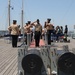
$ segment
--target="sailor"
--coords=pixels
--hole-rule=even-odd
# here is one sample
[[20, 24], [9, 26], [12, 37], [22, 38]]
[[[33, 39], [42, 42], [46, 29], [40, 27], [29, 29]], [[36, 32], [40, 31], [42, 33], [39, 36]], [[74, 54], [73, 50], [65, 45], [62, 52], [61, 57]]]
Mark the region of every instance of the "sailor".
[[27, 33], [30, 33], [31, 21], [27, 21], [29, 22], [25, 24], [27, 25], [24, 26], [24, 29], [25, 41], [27, 45]]
[[21, 35], [21, 28], [20, 27], [22, 26], [18, 25], [19, 31], [19, 35]]
[[12, 42], [12, 47], [17, 47], [17, 44], [19, 32], [19, 28], [17, 24], [17, 21], [15, 20], [13, 20], [13, 24], [8, 27], [9, 32], [11, 32]]
[[31, 42], [34, 41], [33, 36], [34, 30], [34, 26], [32, 24], [30, 28], [31, 38]]
[[39, 47], [40, 40], [42, 31], [42, 24], [41, 26], [40, 22], [38, 18], [37, 21], [36, 21], [31, 24], [35, 26], [35, 47]]
[[51, 33], [53, 33], [54, 27], [53, 29], [53, 24], [50, 23], [51, 19], [47, 19], [46, 25], [47, 33], [48, 45], [51, 45]]

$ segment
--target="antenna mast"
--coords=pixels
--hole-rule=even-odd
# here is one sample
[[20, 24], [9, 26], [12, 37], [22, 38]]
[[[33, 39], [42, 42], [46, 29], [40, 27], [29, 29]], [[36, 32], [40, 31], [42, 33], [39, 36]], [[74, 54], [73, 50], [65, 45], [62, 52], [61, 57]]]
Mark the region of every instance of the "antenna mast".
[[24, 12], [23, 10], [24, 6], [23, 8], [24, 5], [23, 2], [25, 1], [23, 0], [22, 1], [22, 29], [23, 27], [23, 21], [24, 17], [23, 19]]
[[24, 40], [24, 30], [23, 26], [24, 20], [24, 0], [22, 0], [22, 28], [23, 40], [23, 45], [25, 43]]
[[8, 24], [10, 27], [10, 0], [8, 0]]

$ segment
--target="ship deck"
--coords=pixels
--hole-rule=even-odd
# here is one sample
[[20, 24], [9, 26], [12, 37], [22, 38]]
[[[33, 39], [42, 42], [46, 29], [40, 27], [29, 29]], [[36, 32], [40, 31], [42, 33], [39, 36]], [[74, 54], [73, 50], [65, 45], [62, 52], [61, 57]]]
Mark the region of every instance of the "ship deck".
[[[0, 75], [18, 75], [18, 59], [17, 61], [18, 55], [18, 48], [20, 47], [16, 48], [12, 48], [11, 43], [8, 43], [6, 39], [5, 41], [3, 37], [2, 40], [0, 37]], [[62, 43], [58, 42], [60, 43], [54, 43], [59, 46], [58, 47], [65, 45], [68, 45], [69, 47], [69, 49], [75, 48], [75, 44], [74, 46], [75, 42], [75, 39], [71, 39], [70, 43]], [[40, 45], [44, 45], [44, 41], [42, 40], [41, 39]], [[35, 43], [33, 42], [30, 47], [35, 47]], [[18, 42], [18, 46], [19, 45], [23, 42]]]

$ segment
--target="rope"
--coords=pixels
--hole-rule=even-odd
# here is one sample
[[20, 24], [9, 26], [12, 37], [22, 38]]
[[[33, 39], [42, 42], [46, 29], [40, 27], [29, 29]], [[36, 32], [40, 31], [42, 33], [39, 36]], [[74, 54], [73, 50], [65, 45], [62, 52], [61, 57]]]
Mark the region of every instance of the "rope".
[[64, 21], [65, 18], [71, 9], [73, 4], [75, 0], [71, 0], [71, 2], [67, 10], [61, 20], [59, 24], [60, 26], [60, 23]]

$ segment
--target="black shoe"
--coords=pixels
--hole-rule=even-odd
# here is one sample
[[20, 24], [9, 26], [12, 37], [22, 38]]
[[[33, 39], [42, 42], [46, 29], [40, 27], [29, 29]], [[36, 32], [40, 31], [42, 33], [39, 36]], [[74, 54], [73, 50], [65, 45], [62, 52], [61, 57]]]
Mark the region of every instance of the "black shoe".
[[16, 46], [11, 46], [14, 47], [18, 47]]

